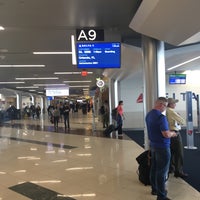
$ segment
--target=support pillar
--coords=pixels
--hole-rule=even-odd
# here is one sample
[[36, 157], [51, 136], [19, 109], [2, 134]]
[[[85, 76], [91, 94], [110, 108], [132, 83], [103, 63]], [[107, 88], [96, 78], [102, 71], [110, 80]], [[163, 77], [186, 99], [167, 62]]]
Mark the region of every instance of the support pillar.
[[[165, 64], [164, 47], [164, 43], [155, 39], [146, 36], [142, 36], [142, 41], [143, 63], [143, 70], [144, 92], [143, 98], [144, 106], [144, 120], [148, 111], [149, 112], [154, 106], [154, 104], [156, 100], [159, 96], [166, 96], [166, 90], [165, 69]], [[145, 149], [149, 149], [149, 143], [146, 125], [145, 121], [144, 124], [144, 141]]]

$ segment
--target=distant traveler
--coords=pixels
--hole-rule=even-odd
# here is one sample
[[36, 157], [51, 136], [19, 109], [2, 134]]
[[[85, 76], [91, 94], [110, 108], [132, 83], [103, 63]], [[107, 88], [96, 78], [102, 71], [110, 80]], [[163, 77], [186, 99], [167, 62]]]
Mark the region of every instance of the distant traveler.
[[54, 123], [54, 127], [55, 131], [58, 131], [58, 126], [60, 114], [60, 111], [58, 107], [56, 106], [53, 111], [53, 117], [54, 121], [53, 119]]
[[124, 114], [123, 105], [123, 101], [121, 101], [123, 100], [119, 101], [117, 108], [117, 125], [118, 135], [121, 136], [123, 135], [122, 129], [123, 125], [123, 120], [125, 119]]
[[165, 184], [167, 179], [170, 162], [171, 157], [170, 146], [170, 139], [171, 137], [175, 137], [177, 136], [176, 132], [172, 131], [169, 130], [168, 123], [166, 116], [162, 114], [166, 109], [167, 103], [167, 99], [164, 97], [159, 97], [156, 101], [154, 107], [151, 111], [147, 113], [146, 118], [145, 117], [147, 127], [148, 135], [150, 142], [151, 157], [150, 180], [152, 190], [151, 193], [153, 195], [157, 195], [157, 200], [170, 200], [167, 196], [167, 191], [165, 187]]
[[63, 106], [63, 111], [62, 109], [64, 120], [65, 130], [65, 132], [67, 128], [70, 129], [69, 117], [70, 107], [66, 102]]
[[166, 113], [167, 118], [169, 123], [169, 127], [171, 131], [175, 131], [177, 133], [177, 137], [175, 137], [171, 138], [171, 155], [170, 172], [173, 172], [174, 170], [174, 176], [184, 178], [188, 176], [188, 174], [184, 173], [183, 170], [183, 149], [182, 138], [180, 133], [181, 127], [180, 125], [182, 125], [185, 123], [185, 119], [182, 118], [175, 110], [176, 104], [178, 101], [177, 99], [169, 98], [168, 99], [168, 103]]
[[105, 99], [104, 103], [101, 108], [102, 120], [103, 124], [103, 128], [107, 128], [109, 125], [109, 107], [107, 99], [106, 101]]

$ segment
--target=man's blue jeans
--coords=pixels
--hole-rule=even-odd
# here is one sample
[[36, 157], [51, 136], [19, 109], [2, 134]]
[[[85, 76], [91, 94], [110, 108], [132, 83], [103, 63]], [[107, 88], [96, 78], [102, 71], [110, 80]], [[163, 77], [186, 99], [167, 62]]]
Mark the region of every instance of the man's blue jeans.
[[165, 187], [165, 183], [167, 179], [168, 175], [169, 168], [171, 155], [170, 151], [170, 147], [168, 148], [152, 148], [151, 146], [151, 166], [150, 175], [150, 179], [152, 190], [152, 191], [157, 192], [157, 196], [161, 198], [165, 198], [167, 195], [167, 193]]

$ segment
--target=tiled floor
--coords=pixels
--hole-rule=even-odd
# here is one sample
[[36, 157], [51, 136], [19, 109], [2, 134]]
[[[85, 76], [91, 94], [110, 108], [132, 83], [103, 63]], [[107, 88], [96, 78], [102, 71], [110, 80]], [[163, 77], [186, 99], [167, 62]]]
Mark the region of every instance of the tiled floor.
[[[66, 132], [63, 127], [63, 123], [61, 123], [58, 132], [54, 131], [53, 126], [45, 116], [42, 120], [34, 119], [16, 120], [13, 127], [8, 121], [0, 127], [0, 200], [25, 200], [29, 199], [40, 200], [62, 199], [71, 200], [153, 200], [157, 197], [150, 195], [150, 187], [142, 185], [138, 180], [137, 171], [138, 165], [135, 158], [144, 150], [133, 141], [128, 139], [127, 136], [119, 137], [113, 133], [112, 138], [108, 138], [102, 137], [102, 125], [97, 118], [93, 119], [92, 114], [84, 115], [81, 113], [76, 113], [70, 116], [71, 124], [71, 130]], [[199, 192], [195, 190], [182, 179], [170, 176], [167, 185], [169, 196], [174, 200], [199, 200], [200, 196]]]

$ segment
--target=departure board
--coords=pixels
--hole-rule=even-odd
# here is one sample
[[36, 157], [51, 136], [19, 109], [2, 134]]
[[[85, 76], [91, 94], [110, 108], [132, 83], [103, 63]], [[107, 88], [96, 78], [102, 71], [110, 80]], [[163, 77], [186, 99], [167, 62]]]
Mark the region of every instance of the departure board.
[[77, 43], [77, 67], [80, 68], [120, 68], [121, 64], [121, 46], [120, 42], [112, 42], [92, 43], [88, 43], [82, 42], [84, 43]]

